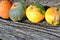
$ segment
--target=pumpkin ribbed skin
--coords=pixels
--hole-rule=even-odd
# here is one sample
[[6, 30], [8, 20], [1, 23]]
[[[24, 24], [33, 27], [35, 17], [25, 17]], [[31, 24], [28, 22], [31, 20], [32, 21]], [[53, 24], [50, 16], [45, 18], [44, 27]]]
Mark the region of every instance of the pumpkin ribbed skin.
[[9, 1], [1, 1], [0, 4], [0, 17], [5, 18], [3, 19], [8, 19], [9, 17], [9, 11], [12, 5], [13, 4]]
[[57, 6], [53, 6], [53, 7], [48, 8], [45, 14], [45, 18], [48, 23], [54, 26], [58, 26], [56, 25], [60, 24], [60, 7], [58, 8]]
[[45, 13], [44, 8], [41, 4], [37, 3], [33, 3], [33, 4], [29, 6], [26, 10], [26, 15], [29, 21], [33, 23], [37, 23], [41, 22], [44, 18]]
[[20, 2], [17, 2], [13, 4], [11, 8], [9, 13], [11, 20], [15, 21], [19, 21], [23, 20], [24, 17], [25, 19], [25, 8], [24, 4]]

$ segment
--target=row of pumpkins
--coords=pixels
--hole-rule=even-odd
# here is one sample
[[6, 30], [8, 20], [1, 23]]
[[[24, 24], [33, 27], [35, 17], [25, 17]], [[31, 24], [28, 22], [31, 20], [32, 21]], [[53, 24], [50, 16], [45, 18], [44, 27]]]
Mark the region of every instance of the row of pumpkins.
[[4, 0], [0, 2], [0, 17], [5, 18], [3, 19], [8, 19], [9, 18], [14, 21], [20, 21], [26, 18], [26, 16], [28, 20], [33, 23], [39, 23], [40, 22], [45, 18], [46, 21], [50, 24], [54, 26], [57, 26], [60, 22], [60, 7], [58, 6], [53, 6], [49, 8], [45, 11], [45, 9], [43, 5], [38, 3], [34, 3], [30, 4], [26, 9], [26, 5], [25, 7], [24, 3], [20, 2], [16, 2], [12, 4], [12, 2], [7, 0]]

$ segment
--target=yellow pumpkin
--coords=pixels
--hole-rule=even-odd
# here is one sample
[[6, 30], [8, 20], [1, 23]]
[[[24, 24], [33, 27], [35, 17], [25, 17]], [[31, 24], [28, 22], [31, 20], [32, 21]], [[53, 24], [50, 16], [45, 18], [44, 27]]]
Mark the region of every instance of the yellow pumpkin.
[[33, 23], [37, 23], [41, 22], [44, 18], [45, 12], [44, 8], [41, 4], [35, 3], [34, 4], [34, 5], [27, 6], [29, 7], [26, 9], [26, 15], [29, 21]]
[[48, 23], [54, 26], [57, 26], [60, 22], [60, 8], [56, 6], [55, 6], [48, 8], [45, 14], [45, 18]]

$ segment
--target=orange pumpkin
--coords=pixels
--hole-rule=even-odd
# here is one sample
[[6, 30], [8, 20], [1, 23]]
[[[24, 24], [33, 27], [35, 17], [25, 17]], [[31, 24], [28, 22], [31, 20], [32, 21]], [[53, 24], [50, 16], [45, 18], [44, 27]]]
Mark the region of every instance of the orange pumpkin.
[[60, 7], [58, 6], [55, 6], [48, 8], [45, 15], [45, 18], [48, 23], [54, 25], [52, 26], [57, 26], [57, 24], [60, 24]]
[[1, 0], [4, 1], [11, 1], [9, 0]]
[[7, 0], [5, 1], [6, 0], [0, 2], [0, 17], [5, 18], [3, 19], [8, 19], [9, 17], [9, 12], [10, 8], [12, 5], [13, 4], [9, 1]]

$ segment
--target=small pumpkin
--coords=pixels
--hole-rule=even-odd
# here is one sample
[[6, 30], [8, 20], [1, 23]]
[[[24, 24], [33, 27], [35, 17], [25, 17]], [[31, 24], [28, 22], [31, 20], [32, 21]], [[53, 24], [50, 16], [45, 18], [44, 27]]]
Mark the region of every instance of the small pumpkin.
[[19, 21], [23, 20], [26, 16], [25, 15], [25, 10], [26, 8], [24, 4], [25, 3], [17, 2], [13, 4], [9, 12], [10, 18], [11, 20], [15, 21]]
[[13, 4], [9, 1], [1, 1], [0, 4], [0, 17], [5, 18], [3, 19], [8, 19], [9, 17], [9, 11], [12, 5]]
[[45, 18], [48, 23], [54, 26], [58, 26], [56, 25], [60, 24], [60, 7], [58, 6], [54, 6], [49, 8], [48, 8], [45, 14]]
[[1, 0], [4, 1], [11, 1], [9, 0]]
[[45, 9], [44, 9], [43, 5], [42, 5], [38, 3], [33, 3], [29, 6], [28, 7], [26, 10], [26, 15], [29, 21], [33, 23], [37, 23], [41, 22], [44, 18], [45, 13]]

